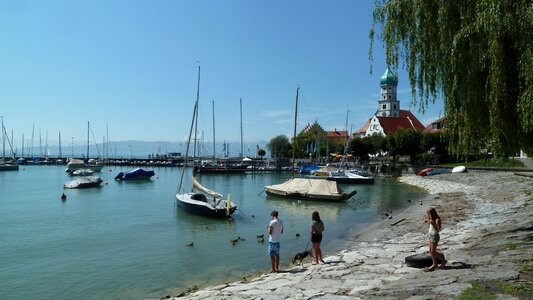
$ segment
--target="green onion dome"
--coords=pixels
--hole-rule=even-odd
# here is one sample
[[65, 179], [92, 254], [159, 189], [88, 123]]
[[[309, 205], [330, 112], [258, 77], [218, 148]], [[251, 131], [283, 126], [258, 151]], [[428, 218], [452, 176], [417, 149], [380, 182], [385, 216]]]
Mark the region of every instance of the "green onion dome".
[[381, 85], [397, 85], [398, 83], [398, 79], [396, 75], [388, 68], [387, 69], [383, 75], [382, 76], [380, 81], [381, 83]]

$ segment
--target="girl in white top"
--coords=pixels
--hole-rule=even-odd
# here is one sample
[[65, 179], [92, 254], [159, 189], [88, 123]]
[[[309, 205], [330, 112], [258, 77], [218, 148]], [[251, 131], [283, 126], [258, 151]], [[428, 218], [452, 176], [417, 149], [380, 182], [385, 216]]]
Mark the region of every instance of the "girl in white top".
[[437, 247], [440, 240], [439, 232], [441, 231], [442, 222], [435, 209], [436, 208], [428, 208], [427, 213], [428, 218], [423, 221], [429, 225], [427, 236], [429, 240], [429, 251], [431, 255], [432, 259], [432, 265], [425, 271], [433, 271], [437, 266], [437, 258], [443, 263], [439, 266], [442, 268], [444, 267], [446, 262], [443, 255], [437, 252]]

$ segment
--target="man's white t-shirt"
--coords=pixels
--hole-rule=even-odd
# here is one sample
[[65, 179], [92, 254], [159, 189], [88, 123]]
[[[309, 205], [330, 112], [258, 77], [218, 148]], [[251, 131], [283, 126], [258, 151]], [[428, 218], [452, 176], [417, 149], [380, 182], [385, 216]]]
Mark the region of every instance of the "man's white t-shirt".
[[279, 243], [281, 238], [281, 236], [283, 229], [283, 224], [281, 220], [277, 219], [274, 219], [270, 221], [269, 225], [272, 229], [272, 233], [271, 233], [269, 238], [269, 242]]

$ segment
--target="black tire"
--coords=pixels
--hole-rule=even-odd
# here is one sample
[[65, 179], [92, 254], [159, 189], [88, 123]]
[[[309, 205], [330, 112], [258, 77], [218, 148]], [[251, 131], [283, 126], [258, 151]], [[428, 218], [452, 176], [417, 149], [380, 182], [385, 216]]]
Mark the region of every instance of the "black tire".
[[[405, 264], [409, 267], [419, 268], [423, 268], [430, 267], [432, 264], [432, 258], [429, 252], [424, 252], [426, 253], [422, 253], [409, 256], [405, 257]], [[442, 264], [442, 262], [438, 256], [437, 258], [437, 262], [438, 264]], [[441, 255], [442, 255], [443, 259], [445, 259], [443, 253], [439, 252], [436, 252]]]

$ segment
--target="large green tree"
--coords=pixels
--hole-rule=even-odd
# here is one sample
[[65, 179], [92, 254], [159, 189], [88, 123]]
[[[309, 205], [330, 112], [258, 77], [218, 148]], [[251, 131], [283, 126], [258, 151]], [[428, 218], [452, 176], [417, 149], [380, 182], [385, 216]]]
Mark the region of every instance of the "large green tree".
[[414, 103], [424, 112], [429, 103], [441, 98], [444, 99], [448, 135], [451, 150], [460, 153], [474, 152], [488, 144], [498, 153], [511, 154], [523, 149], [531, 155], [533, 148], [533, 48], [533, 6], [530, 0], [479, 0], [461, 1], [439, 0], [375, 0], [374, 21], [370, 34], [371, 41], [370, 56], [372, 60], [372, 43], [376, 37], [384, 44], [387, 64], [396, 69], [401, 61], [406, 67], [411, 85]]
[[279, 135], [271, 139], [267, 145], [272, 156], [273, 157], [279, 158], [284, 157], [288, 157], [289, 155], [289, 150], [291, 147], [288, 137], [284, 135]]

